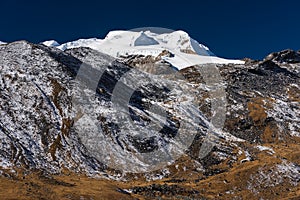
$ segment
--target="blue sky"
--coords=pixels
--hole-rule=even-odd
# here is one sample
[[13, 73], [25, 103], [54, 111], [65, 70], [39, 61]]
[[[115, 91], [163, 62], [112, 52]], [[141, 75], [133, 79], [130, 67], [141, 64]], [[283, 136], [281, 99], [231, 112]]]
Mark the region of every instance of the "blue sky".
[[229, 58], [240, 58], [249, 57], [255, 59], [261, 59], [271, 52], [278, 51], [289, 48], [296, 50], [300, 50], [300, 1], [294, 0], [279, 1], [275, 0], [254, 0], [250, 1], [237, 0], [177, 1], [158, 1], [154, 0], [148, 1], [96, 1], [91, 0], [79, 1], [48, 0], [40, 1], [31, 1], [11, 0], [0, 3], [0, 40], [8, 42], [23, 39], [36, 43], [45, 40], [54, 39], [61, 43], [77, 39], [94, 37], [103, 38], [112, 29], [129, 29], [148, 26], [183, 30], [189, 33], [191, 37], [208, 46], [218, 56]]

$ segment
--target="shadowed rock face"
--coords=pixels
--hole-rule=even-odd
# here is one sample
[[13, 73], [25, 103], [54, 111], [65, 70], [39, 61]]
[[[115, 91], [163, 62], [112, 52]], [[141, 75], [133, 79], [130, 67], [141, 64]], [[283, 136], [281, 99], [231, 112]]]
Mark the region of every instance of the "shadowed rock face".
[[266, 60], [270, 60], [281, 63], [299, 63], [300, 61], [300, 51], [296, 51], [298, 52], [291, 50], [285, 50], [283, 51], [269, 54], [265, 59]]
[[[208, 133], [209, 123], [212, 117], [211, 108], [212, 98], [199, 69], [204, 66], [192, 66], [178, 72], [156, 58], [133, 56], [117, 61], [106, 55], [88, 48], [77, 48], [64, 51], [22, 41], [0, 45], [0, 164], [1, 174], [5, 174], [10, 169], [21, 169], [26, 171], [41, 170], [50, 174], [59, 173], [65, 170], [92, 175], [108, 176], [112, 179], [118, 179], [122, 171], [115, 169], [104, 157], [109, 153], [105, 150], [98, 152], [99, 141], [86, 140], [80, 135], [83, 130], [90, 130], [89, 134], [99, 134], [93, 129], [82, 129], [86, 114], [80, 111], [72, 98], [85, 90], [91, 98], [92, 106], [91, 123], [96, 123], [100, 126], [104, 136], [110, 139], [110, 144], [113, 148], [114, 162], [141, 162], [141, 167], [147, 167], [148, 161], [140, 158], [143, 154], [154, 152], [158, 149], [169, 147], [176, 136], [191, 134], [193, 138], [188, 146], [184, 148], [185, 154], [170, 159], [170, 164], [154, 171], [135, 175], [131, 173], [123, 174], [123, 179], [130, 180], [135, 176], [151, 179], [164, 178], [179, 184], [191, 181], [195, 183], [195, 189], [178, 186], [158, 185], [136, 186], [132, 187], [133, 193], [151, 197], [162, 195], [171, 196], [175, 194], [193, 197], [205, 197], [205, 193], [201, 192], [197, 184], [200, 180], [204, 180], [222, 175], [230, 177], [240, 165], [254, 166], [252, 171], [240, 171], [248, 178], [244, 183], [232, 181], [234, 187], [228, 195], [238, 194], [238, 190], [248, 190], [259, 196], [264, 188], [270, 190], [288, 183], [296, 187], [300, 178], [297, 173], [299, 161], [296, 152], [300, 150], [296, 145], [300, 135], [300, 86], [299, 82], [300, 70], [300, 53], [289, 50], [271, 54], [262, 61], [251, 61], [244, 65], [217, 65], [223, 80], [218, 87], [225, 86], [227, 103], [226, 108], [226, 120], [222, 131], [217, 133], [218, 138], [211, 152], [202, 159], [198, 158], [199, 150]], [[127, 101], [117, 94], [120, 98], [113, 102], [115, 87], [121, 87], [125, 92], [131, 90], [133, 83], [140, 83], [139, 87], [135, 88], [126, 106], [116, 108], [111, 104]], [[75, 80], [80, 67], [85, 67], [87, 75], [93, 78], [93, 72], [103, 72], [99, 80], [85, 79], [87, 87], [81, 88]], [[131, 124], [121, 124], [116, 119], [122, 110], [127, 108], [131, 119], [139, 126], [138, 130]], [[151, 108], [158, 104], [165, 112], [164, 116], [155, 113]], [[149, 128], [153, 121], [160, 125], [158, 131]], [[149, 60], [152, 69], [143, 69]], [[90, 89], [89, 84], [96, 84], [96, 91]], [[286, 146], [293, 148], [293, 153], [286, 155], [289, 150]], [[285, 179], [276, 178], [276, 173], [283, 175]], [[187, 108], [179, 106], [182, 104], [192, 105]], [[160, 76], [155, 72], [167, 72]], [[126, 80], [121, 79], [130, 72]], [[189, 125], [184, 125], [183, 121], [188, 121]], [[263, 179], [272, 176], [270, 180]], [[82, 106], [87, 110], [91, 108]], [[97, 153], [91, 149], [97, 149]]]

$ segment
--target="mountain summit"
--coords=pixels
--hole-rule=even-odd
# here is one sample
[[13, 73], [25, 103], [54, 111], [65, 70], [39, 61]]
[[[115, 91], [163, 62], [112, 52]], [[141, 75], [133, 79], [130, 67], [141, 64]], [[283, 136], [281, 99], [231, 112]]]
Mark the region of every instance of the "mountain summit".
[[169, 51], [175, 56], [171, 57], [162, 57], [162, 59], [171, 64], [178, 69], [182, 69], [196, 64], [215, 63], [223, 64], [228, 63], [242, 64], [245, 62], [238, 60], [230, 60], [217, 57], [207, 47], [193, 39], [185, 32], [180, 30], [169, 33], [154, 33], [150, 31], [110, 31], [104, 39], [98, 39], [94, 38], [88, 39], [82, 39], [70, 42], [57, 46], [57, 43], [53, 43], [53, 41], [47, 41], [42, 43], [48, 46], [54, 46], [62, 50], [80, 47], [89, 47], [93, 49], [112, 56], [116, 58], [122, 56], [135, 55], [152, 56], [156, 57], [164, 51]]

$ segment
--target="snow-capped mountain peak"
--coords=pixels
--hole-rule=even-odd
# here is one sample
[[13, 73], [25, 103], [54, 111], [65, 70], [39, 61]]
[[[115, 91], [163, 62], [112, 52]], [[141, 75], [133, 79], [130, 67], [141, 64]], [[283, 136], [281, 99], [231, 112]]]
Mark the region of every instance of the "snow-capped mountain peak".
[[80, 47], [89, 47], [93, 49], [117, 58], [122, 56], [135, 55], [152, 56], [156, 57], [161, 54], [165, 49], [175, 55], [171, 58], [162, 57], [163, 60], [169, 63], [179, 70], [196, 64], [217, 63], [224, 64], [229, 63], [242, 64], [245, 62], [238, 60], [229, 60], [216, 57], [209, 49], [209, 48], [193, 39], [189, 35], [189, 34], [181, 30], [165, 33], [156, 33], [150, 30], [140, 31], [131, 31], [115, 30], [109, 32], [104, 39], [90, 38], [92, 39], [81, 39], [63, 44], [58, 46], [56, 43], [46, 42], [42, 43], [48, 46], [54, 46], [62, 50]]

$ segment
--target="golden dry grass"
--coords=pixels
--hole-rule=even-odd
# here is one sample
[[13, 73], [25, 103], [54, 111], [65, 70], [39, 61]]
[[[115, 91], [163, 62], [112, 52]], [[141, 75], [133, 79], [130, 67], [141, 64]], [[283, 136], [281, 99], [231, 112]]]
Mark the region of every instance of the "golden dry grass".
[[[255, 179], [251, 178], [255, 176], [261, 170], [269, 171], [274, 165], [282, 163], [282, 159], [295, 163], [300, 163], [300, 154], [299, 139], [295, 138], [294, 142], [288, 143], [269, 143], [264, 145], [272, 148], [276, 153], [272, 155], [266, 151], [258, 151], [254, 160], [246, 162], [241, 162], [245, 155], [241, 155], [235, 163], [230, 167], [224, 162], [213, 167], [226, 169], [225, 172], [201, 179], [201, 173], [190, 171], [178, 171], [171, 176], [161, 180], [147, 182], [141, 178], [134, 181], [126, 182], [92, 178], [78, 174], [74, 174], [69, 172], [62, 175], [53, 175], [50, 177], [43, 176], [39, 171], [26, 176], [21, 176], [21, 171], [16, 175], [9, 177], [0, 177], [0, 199], [22, 199], [26, 200], [33, 199], [99, 199], [104, 200], [125, 199], [153, 199], [153, 196], [148, 196], [144, 193], [136, 194], [125, 194], [119, 191], [119, 188], [124, 189], [129, 189], [138, 186], [148, 186], [153, 184], [166, 185], [175, 185], [188, 190], [192, 189], [199, 191], [199, 199], [233, 199], [238, 197], [241, 199], [257, 199], [261, 198], [268, 199], [300, 199], [300, 185], [293, 186], [287, 180], [273, 187], [262, 186], [257, 189], [259, 193], [255, 193], [248, 188], [250, 179], [255, 183]], [[184, 199], [181, 193], [176, 196], [158, 195], [156, 199]], [[190, 158], [185, 157], [178, 161], [179, 165], [186, 165], [189, 169]], [[169, 182], [169, 180], [182, 178], [183, 182]], [[189, 200], [194, 198], [185, 198]]]

